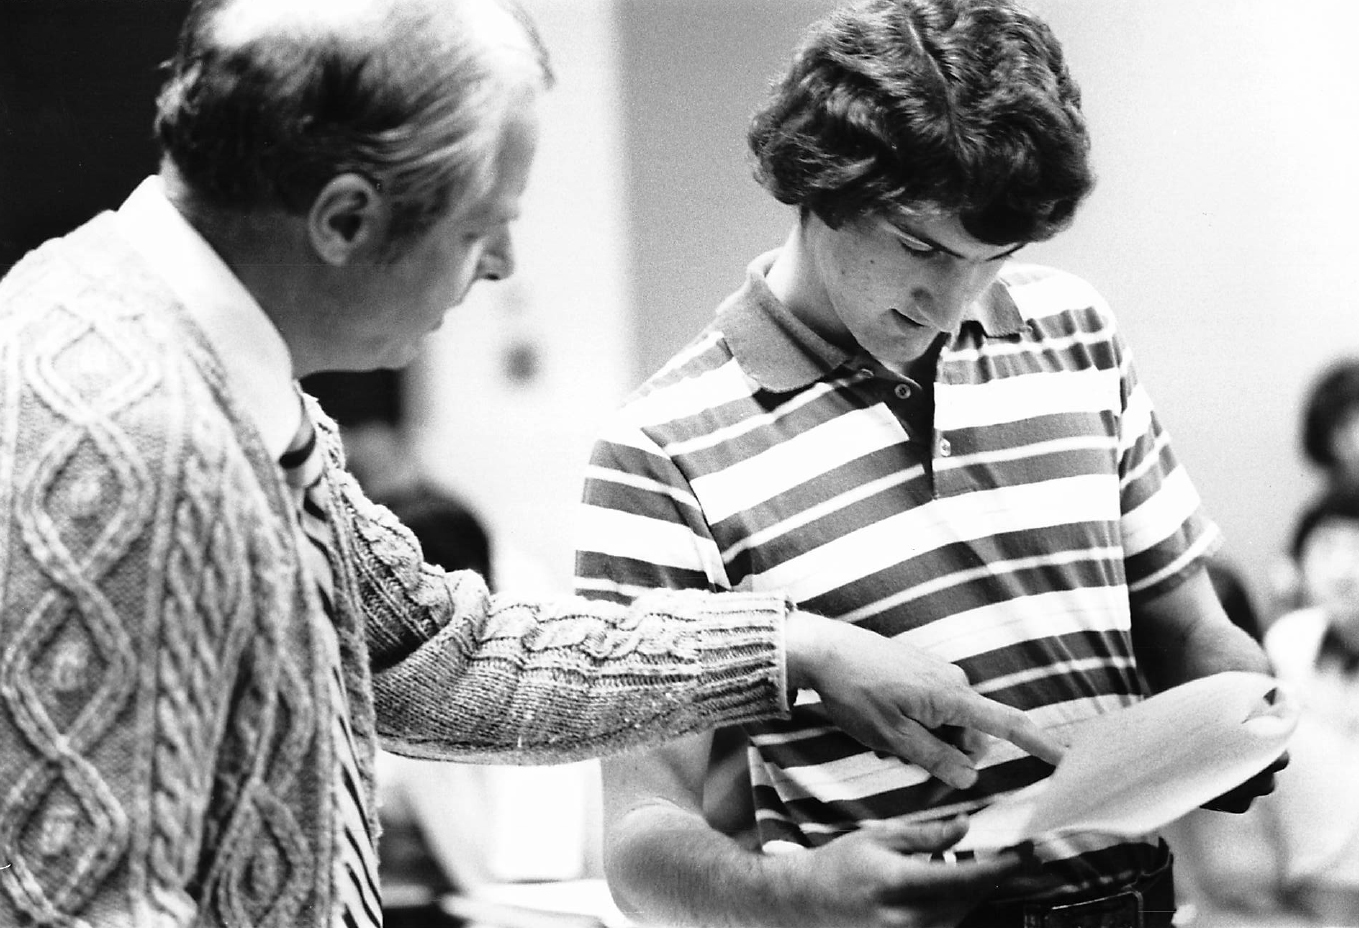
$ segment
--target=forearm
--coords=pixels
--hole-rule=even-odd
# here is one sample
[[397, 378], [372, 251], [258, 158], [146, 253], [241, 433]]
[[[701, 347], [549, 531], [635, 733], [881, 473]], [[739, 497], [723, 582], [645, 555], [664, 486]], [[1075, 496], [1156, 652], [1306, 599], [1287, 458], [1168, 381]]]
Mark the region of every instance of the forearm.
[[790, 928], [804, 923], [807, 907], [803, 905], [799, 882], [791, 878], [791, 858], [765, 855], [748, 850], [708, 826], [699, 815], [661, 801], [635, 808], [612, 825], [606, 847], [605, 865], [611, 891], [619, 907], [637, 922], [662, 925], [746, 928]]
[[389, 748], [403, 754], [485, 762], [554, 763], [610, 754], [718, 726], [783, 715], [787, 710], [783, 636], [786, 606], [781, 598], [751, 594], [657, 593], [627, 606], [569, 598], [542, 603], [476, 595], [476, 583], [465, 580], [473, 589], [452, 598], [458, 605], [436, 634], [398, 663], [374, 672], [374, 691], [380, 732]]
[[1269, 663], [1262, 649], [1251, 636], [1230, 621], [1218, 601], [1205, 571], [1199, 571], [1174, 589], [1134, 609], [1133, 641], [1140, 669], [1154, 691], [1160, 691], [1190, 680], [1225, 671], [1270, 672]]

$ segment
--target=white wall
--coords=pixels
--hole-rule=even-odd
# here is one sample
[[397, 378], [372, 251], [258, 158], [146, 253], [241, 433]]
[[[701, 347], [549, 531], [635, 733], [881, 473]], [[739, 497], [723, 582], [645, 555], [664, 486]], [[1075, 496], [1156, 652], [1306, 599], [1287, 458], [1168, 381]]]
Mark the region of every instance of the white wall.
[[1354, 155], [1359, 128], [1359, 90], [1350, 43], [1359, 26], [1359, 6], [1343, 0], [1090, 0], [1032, 0], [1062, 39], [1082, 88], [1100, 184], [1070, 231], [1031, 253], [1091, 279], [1111, 302], [1132, 343], [1138, 369], [1212, 513], [1227, 533], [1227, 553], [1245, 568], [1257, 593], [1264, 593], [1264, 568], [1282, 549], [1296, 512], [1315, 484], [1298, 450], [1299, 404], [1316, 371], [1339, 352], [1359, 353], [1358, 234], [1359, 192]]
[[[558, 589], [569, 589], [573, 550], [569, 526], [589, 448], [599, 429], [598, 416], [618, 404], [631, 372], [627, 332], [630, 276], [626, 265], [619, 85], [610, 0], [529, 0], [528, 5], [551, 51], [558, 84], [542, 101], [543, 132], [521, 219], [515, 230], [519, 270], [507, 283], [481, 283], [447, 321], [412, 372], [417, 445], [423, 470], [469, 499], [487, 519], [497, 549], [538, 566], [542, 581]], [[519, 347], [529, 347], [540, 360], [539, 374], [525, 383], [507, 375], [507, 354]]]

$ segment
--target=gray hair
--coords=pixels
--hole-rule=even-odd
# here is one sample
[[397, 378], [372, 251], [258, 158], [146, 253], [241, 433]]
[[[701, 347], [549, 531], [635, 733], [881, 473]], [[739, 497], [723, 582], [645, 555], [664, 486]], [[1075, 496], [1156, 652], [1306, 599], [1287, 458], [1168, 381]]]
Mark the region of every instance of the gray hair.
[[393, 204], [389, 247], [417, 237], [441, 216], [490, 189], [504, 123], [527, 98], [552, 83], [546, 50], [530, 19], [513, 0], [198, 0], [190, 11], [157, 103], [155, 131], [164, 153], [184, 180], [197, 207], [235, 212], [275, 210], [304, 215], [326, 182], [347, 171], [367, 177]]

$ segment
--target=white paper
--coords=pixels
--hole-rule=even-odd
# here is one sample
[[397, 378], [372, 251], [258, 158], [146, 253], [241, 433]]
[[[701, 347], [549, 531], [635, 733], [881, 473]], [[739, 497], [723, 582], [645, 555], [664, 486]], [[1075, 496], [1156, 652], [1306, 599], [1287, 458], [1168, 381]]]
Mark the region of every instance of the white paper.
[[[970, 817], [969, 832], [953, 850], [1005, 848], [1023, 841], [1072, 832], [1094, 832], [1131, 836], [1157, 830], [1261, 772], [1283, 752], [1298, 720], [1297, 700], [1288, 698], [1277, 680], [1259, 673], [1227, 672], [1201, 678], [1163, 692], [1124, 709], [1102, 715], [1074, 727], [1069, 749], [1052, 776], [1003, 798]], [[1279, 693], [1271, 705], [1269, 695]]]

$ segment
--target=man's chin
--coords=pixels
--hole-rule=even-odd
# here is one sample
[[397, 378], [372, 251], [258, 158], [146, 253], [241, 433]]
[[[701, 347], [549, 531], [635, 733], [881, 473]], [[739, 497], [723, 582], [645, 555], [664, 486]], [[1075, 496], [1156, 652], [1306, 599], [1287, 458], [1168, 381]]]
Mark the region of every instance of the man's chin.
[[427, 341], [427, 336], [415, 341], [392, 346], [385, 352], [376, 366], [385, 369], [398, 370], [406, 367], [413, 362], [420, 353]]

